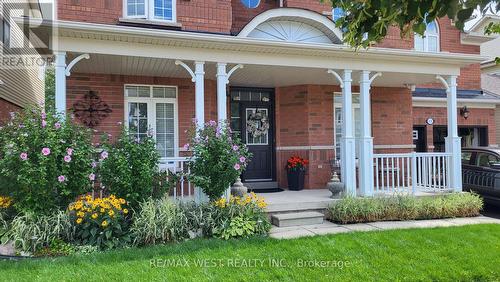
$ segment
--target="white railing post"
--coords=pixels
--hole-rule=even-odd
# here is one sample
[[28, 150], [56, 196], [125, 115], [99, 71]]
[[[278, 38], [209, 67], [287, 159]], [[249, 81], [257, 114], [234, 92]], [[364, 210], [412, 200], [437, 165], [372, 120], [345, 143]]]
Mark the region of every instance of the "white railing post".
[[415, 195], [417, 188], [417, 156], [416, 152], [412, 152], [411, 157], [411, 180], [412, 194]]
[[66, 56], [66, 52], [55, 52], [55, 106], [56, 112], [61, 113], [64, 119], [66, 112]]
[[371, 114], [370, 91], [371, 80], [369, 76], [371, 71], [361, 71], [359, 85], [360, 83], [360, 102], [361, 124], [361, 136], [359, 140], [360, 158], [359, 166], [360, 176], [360, 191], [362, 196], [373, 196], [374, 185], [373, 164], [373, 138], [371, 135]]
[[344, 124], [342, 128], [341, 159], [342, 171], [343, 175], [341, 175], [347, 194], [352, 196], [356, 196], [356, 176], [355, 153], [355, 139], [353, 135], [353, 122], [352, 99], [351, 87], [352, 81], [351, 77], [352, 71], [350, 70], [344, 70], [342, 79], [343, 83], [342, 92], [342, 119]]

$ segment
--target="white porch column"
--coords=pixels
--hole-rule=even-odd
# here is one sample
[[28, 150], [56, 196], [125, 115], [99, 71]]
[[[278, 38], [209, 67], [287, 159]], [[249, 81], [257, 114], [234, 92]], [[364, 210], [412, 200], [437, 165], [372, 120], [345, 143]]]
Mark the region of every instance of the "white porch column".
[[195, 117], [199, 128], [203, 127], [205, 121], [204, 114], [204, 73], [205, 75], [204, 68], [204, 62], [196, 61], [195, 64], [194, 78], [195, 80]]
[[56, 112], [63, 114], [64, 117], [66, 113], [66, 52], [55, 52], [55, 106]]
[[370, 71], [361, 71], [360, 76], [360, 103], [361, 125], [361, 136], [358, 141], [359, 142], [360, 156], [359, 160], [360, 176], [360, 191], [362, 196], [372, 196], [373, 194], [374, 179], [373, 172], [373, 138], [371, 132], [371, 114], [370, 91], [370, 87], [371, 81], [369, 75], [370, 75]]
[[451, 74], [446, 81], [447, 85], [447, 127], [448, 135], [446, 138], [446, 152], [452, 154], [450, 166], [450, 186], [457, 192], [462, 191], [462, 179], [461, 156], [461, 139], [458, 135], [457, 114], [457, 76]]
[[352, 93], [351, 88], [352, 80], [351, 78], [352, 70], [344, 70], [342, 80], [343, 84], [342, 91], [342, 117], [343, 123], [342, 132], [341, 155], [341, 172], [342, 182], [344, 183], [347, 195], [356, 196], [356, 176], [355, 153], [355, 140], [353, 134], [353, 122], [352, 99]]
[[227, 96], [226, 89], [228, 81], [227, 72], [226, 74], [226, 69], [227, 63], [217, 63], [217, 110], [218, 122], [223, 122], [227, 120]]

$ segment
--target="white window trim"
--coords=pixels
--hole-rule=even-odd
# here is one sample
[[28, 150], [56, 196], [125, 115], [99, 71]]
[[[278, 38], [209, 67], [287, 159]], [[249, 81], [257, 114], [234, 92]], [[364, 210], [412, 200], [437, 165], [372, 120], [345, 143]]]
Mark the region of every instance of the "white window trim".
[[[137, 103], [147, 103], [148, 117], [148, 128], [152, 129], [154, 134], [153, 135], [154, 140], [156, 141], [156, 110], [155, 103], [174, 103], [174, 157], [179, 157], [179, 138], [178, 105], [178, 86], [174, 85], [166, 85], [134, 84], [124, 84], [123, 88], [124, 102], [124, 119], [127, 130], [129, 121], [128, 116], [129, 109], [128, 102]], [[131, 86], [150, 87], [150, 98], [142, 97], [128, 97], [126, 91], [126, 87]], [[175, 88], [176, 98], [152, 98], [153, 87], [166, 87]], [[169, 159], [169, 157], [165, 158], [160, 158], [160, 161], [165, 161]]]
[[162, 22], [175, 23], [177, 22], [176, 5], [177, 0], [172, 0], [172, 20], [160, 19], [154, 17], [154, 0], [145, 0], [145, 14], [143, 17], [142, 15], [138, 16], [129, 16], [127, 12], [127, 0], [123, 0], [123, 18], [128, 19], [142, 19], [154, 22]]
[[[422, 52], [440, 52], [440, 31], [439, 26], [437, 21], [433, 21], [436, 27], [436, 33], [429, 34], [427, 30], [426, 28], [426, 30], [423, 37], [416, 33], [414, 33], [414, 48], [412, 49]], [[437, 42], [437, 50], [435, 51], [430, 51], [429, 48], [429, 42], [428, 38], [431, 37], [435, 37]], [[422, 38], [423, 42], [423, 50], [417, 50], [416, 48], [416, 44], [417, 36]]]
[[[341, 97], [343, 93], [339, 92], [334, 92], [333, 95], [333, 143], [336, 156], [335, 157], [336, 159], [340, 159], [340, 153], [337, 157], [337, 151], [336, 153], [337, 146], [338, 144], [340, 148], [341, 141], [336, 138], [338, 131], [337, 133], [336, 114], [336, 108], [338, 108], [338, 105], [342, 106], [342, 101], [339, 105], [339, 103], [335, 104], [335, 96], [337, 96]], [[360, 109], [360, 104], [358, 103], [352, 103], [352, 108], [355, 109]], [[353, 123], [353, 131], [352, 133], [355, 138], [356, 131], [355, 124], [355, 123]], [[357, 93], [353, 92], [352, 95], [360, 95], [360, 93]], [[355, 113], [355, 111], [353, 111], [353, 116]]]

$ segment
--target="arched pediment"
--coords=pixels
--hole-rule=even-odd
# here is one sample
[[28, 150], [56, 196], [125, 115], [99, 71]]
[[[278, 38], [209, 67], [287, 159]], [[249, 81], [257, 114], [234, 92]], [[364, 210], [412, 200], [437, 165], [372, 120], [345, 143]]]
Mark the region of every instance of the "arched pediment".
[[291, 42], [326, 43], [333, 43], [338, 44], [342, 43], [342, 34], [331, 19], [312, 11], [293, 8], [279, 8], [267, 11], [257, 16], [243, 28], [238, 37], [258, 38], [271, 40]]

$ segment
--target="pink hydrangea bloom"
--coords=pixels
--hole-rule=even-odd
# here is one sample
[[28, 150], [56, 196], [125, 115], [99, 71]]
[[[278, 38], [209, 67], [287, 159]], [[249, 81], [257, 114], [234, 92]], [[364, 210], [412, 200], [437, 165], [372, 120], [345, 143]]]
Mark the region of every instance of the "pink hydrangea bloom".
[[23, 160], [27, 160], [28, 156], [29, 155], [25, 152], [23, 152], [20, 154], [20, 158]]
[[41, 152], [42, 152], [43, 155], [46, 156], [50, 154], [51, 152], [49, 148], [45, 147], [44, 147]]
[[241, 163], [244, 163], [246, 160], [247, 159], [243, 156], [239, 156], [241, 157], [239, 159]]
[[72, 156], [73, 152], [73, 149], [71, 148], [67, 148], [67, 152], [66, 150], [67, 154], [67, 155]]
[[239, 170], [241, 168], [240, 164], [236, 163], [234, 166], [235, 171], [236, 170]]
[[58, 181], [61, 183], [66, 181], [66, 177], [64, 175], [60, 175], [59, 177], [58, 175]]
[[71, 156], [67, 155], [65, 156], [64, 157], [64, 161], [67, 163], [71, 162]]
[[95, 179], [95, 174], [93, 173], [92, 172], [89, 176], [89, 180], [92, 181], [96, 180]]
[[57, 121], [54, 125], [56, 129], [60, 129], [61, 128], [61, 124], [58, 122]]

